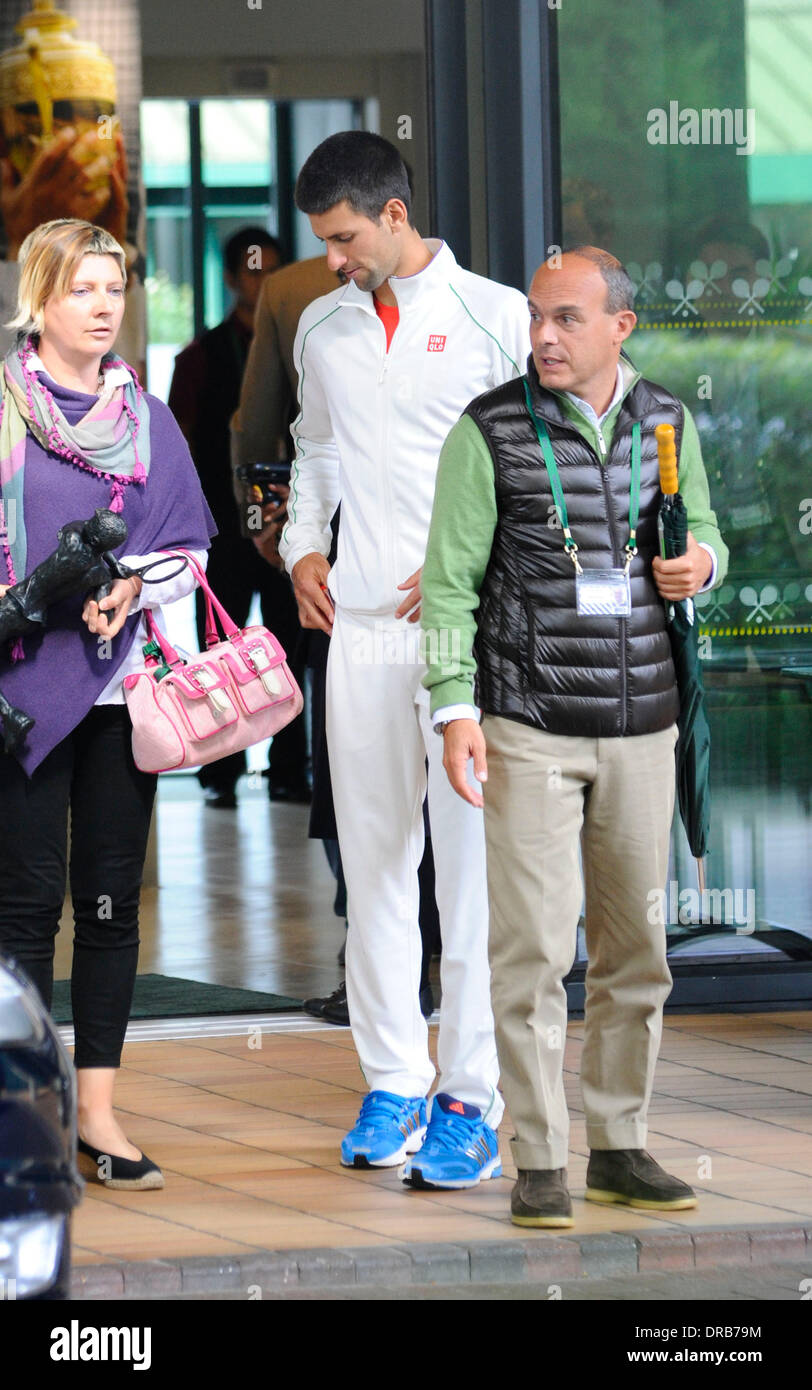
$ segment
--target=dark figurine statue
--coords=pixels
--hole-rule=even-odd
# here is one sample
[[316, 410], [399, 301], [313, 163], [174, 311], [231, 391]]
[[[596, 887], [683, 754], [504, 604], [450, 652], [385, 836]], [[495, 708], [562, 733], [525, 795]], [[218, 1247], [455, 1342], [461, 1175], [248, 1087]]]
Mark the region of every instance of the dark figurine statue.
[[[90, 520], [69, 522], [58, 531], [58, 547], [22, 581], [9, 588], [0, 599], [0, 648], [4, 643], [45, 627], [48, 607], [77, 592], [89, 593], [97, 602], [109, 594], [115, 579], [128, 577], [135, 572], [120, 564], [110, 552], [124, 543], [128, 533], [126, 524], [120, 516], [107, 509], [98, 509]], [[11, 706], [0, 691], [0, 714], [3, 722], [4, 748], [7, 753], [13, 753], [35, 722], [21, 710]]]

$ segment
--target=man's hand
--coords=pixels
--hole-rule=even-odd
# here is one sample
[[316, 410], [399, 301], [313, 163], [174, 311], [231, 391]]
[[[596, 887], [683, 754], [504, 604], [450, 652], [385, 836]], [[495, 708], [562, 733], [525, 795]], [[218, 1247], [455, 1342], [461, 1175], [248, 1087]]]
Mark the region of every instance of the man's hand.
[[114, 637], [122, 628], [134, 601], [141, 590], [142, 580], [138, 575], [118, 580], [113, 584], [110, 594], [99, 602], [88, 598], [85, 603], [82, 613], [82, 618], [91, 633], [98, 634], [108, 639]]
[[270, 521], [264, 525], [260, 533], [251, 537], [253, 544], [263, 559], [272, 567], [279, 570], [284, 570], [284, 563], [279, 553], [278, 546], [283, 523]]
[[687, 549], [684, 555], [672, 559], [664, 560], [658, 556], [653, 559], [652, 566], [655, 582], [661, 596], [671, 602], [694, 596], [710, 578], [713, 566], [712, 558], [708, 551], [699, 545], [689, 529], [687, 536]]
[[333, 627], [333, 606], [327, 590], [327, 580], [331, 569], [326, 558], [318, 552], [311, 552], [295, 565], [291, 575], [298, 606], [300, 624], [304, 628], [321, 630], [330, 635]]
[[268, 503], [263, 511], [263, 521], [273, 520], [277, 521], [284, 520], [287, 514], [287, 503], [289, 499], [291, 488], [285, 484], [268, 484], [268, 491], [274, 493], [278, 499], [275, 503]]
[[476, 720], [463, 718], [451, 721], [443, 732], [444, 750], [443, 764], [452, 788], [465, 800], [475, 807], [481, 808], [484, 803], [483, 795], [471, 788], [466, 776], [468, 762], [472, 757], [474, 761], [474, 775], [481, 784], [487, 780], [486, 742], [480, 726]]
[[422, 573], [422, 566], [418, 571], [414, 572], [407, 580], [397, 586], [399, 591], [408, 590], [408, 595], [396, 610], [395, 617], [400, 618], [409, 615], [407, 621], [414, 623], [420, 620], [421, 612], [421, 591], [420, 584]]
[[279, 495], [277, 504], [267, 504], [262, 512], [263, 528], [259, 534], [251, 537], [255, 547], [264, 560], [276, 569], [284, 570], [284, 563], [279, 553], [278, 547], [279, 539], [287, 517], [286, 507], [290, 491], [288, 486], [282, 484], [269, 486], [269, 490]]

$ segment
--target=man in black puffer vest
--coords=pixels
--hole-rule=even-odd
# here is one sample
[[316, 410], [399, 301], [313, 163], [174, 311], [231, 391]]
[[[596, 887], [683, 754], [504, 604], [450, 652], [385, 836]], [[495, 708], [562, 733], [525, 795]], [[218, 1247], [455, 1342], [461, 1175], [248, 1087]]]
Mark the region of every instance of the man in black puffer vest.
[[[712, 512], [695, 424], [683, 404], [663, 387], [642, 379], [621, 350], [635, 323], [632, 282], [616, 258], [594, 247], [578, 247], [541, 265], [529, 294], [531, 347], [526, 376], [473, 400], [449, 436], [441, 456], [423, 582], [423, 617], [435, 729], [445, 738], [445, 768], [458, 794], [484, 808], [488, 860], [492, 997], [502, 1081], [516, 1133], [512, 1148], [519, 1175], [511, 1198], [512, 1220], [522, 1226], [571, 1226], [572, 1210], [567, 1186], [568, 1114], [562, 1081], [567, 997], [562, 982], [572, 963], [584, 888], [588, 964], [581, 1078], [589, 1153], [587, 1199], [655, 1210], [677, 1210], [697, 1205], [691, 1187], [666, 1173], [645, 1151], [647, 1113], [661, 1033], [663, 1006], [671, 985], [660, 904], [667, 873], [679, 704], [663, 602], [688, 597], [723, 580], [728, 556]], [[661, 500], [654, 427], [673, 424], [690, 529], [687, 555], [665, 562], [659, 555], [657, 520]], [[467, 780], [470, 759], [485, 797]]]

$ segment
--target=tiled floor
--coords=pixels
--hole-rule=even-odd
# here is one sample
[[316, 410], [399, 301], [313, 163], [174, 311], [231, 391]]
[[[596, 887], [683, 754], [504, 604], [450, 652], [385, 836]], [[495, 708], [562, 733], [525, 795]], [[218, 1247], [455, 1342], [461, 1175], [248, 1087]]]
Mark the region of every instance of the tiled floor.
[[[326, 1246], [386, 1245], [399, 1242], [528, 1239], [508, 1218], [511, 1167], [507, 1121], [501, 1129], [506, 1176], [469, 1192], [410, 1192], [394, 1170], [364, 1172], [340, 1168], [338, 1142], [354, 1120], [364, 1086], [348, 1030], [314, 1028], [298, 1015], [276, 1020], [260, 1040], [235, 1026], [229, 1036], [222, 1022], [207, 1035], [186, 1037], [179, 1022], [151, 1033], [162, 1040], [128, 1043], [116, 1095], [129, 1136], [163, 1166], [167, 1186], [160, 1192], [125, 1195], [89, 1184], [75, 1223], [76, 1264]], [[699, 1210], [669, 1217], [583, 1203], [587, 1153], [578, 1080], [583, 1025], [571, 1024], [565, 1061], [572, 1125], [570, 1174], [578, 1233], [808, 1221], [812, 1214], [812, 1015], [668, 1017], [650, 1114], [650, 1147], [657, 1158], [698, 1189]], [[269, 802], [261, 778], [243, 779], [236, 813], [207, 809], [194, 778], [167, 778], [159, 799], [160, 885], [143, 893], [140, 970], [303, 997], [332, 990], [340, 978], [335, 958], [344, 928], [333, 912], [334, 885], [320, 844], [307, 839], [308, 808]], [[70, 974], [70, 930], [62, 931], [57, 946], [57, 979]]]
[[[384, 1245], [404, 1241], [461, 1241], [527, 1239], [507, 1218], [511, 1177], [507, 1121], [502, 1129], [505, 1177], [468, 1192], [413, 1192], [402, 1186], [397, 1170], [359, 1171], [340, 1168], [337, 1155], [340, 1138], [354, 1120], [364, 1087], [349, 1031], [337, 1028], [127, 1044], [116, 1098], [130, 1137], [162, 1165], [167, 1182], [164, 1191], [122, 1195], [89, 1183], [75, 1222], [76, 1264], [318, 1246]], [[583, 1203], [587, 1151], [577, 1078], [583, 1025], [570, 1025], [565, 1064], [572, 1125], [570, 1180], [575, 1201], [576, 1233], [796, 1222], [812, 1217], [812, 1035], [810, 1014], [678, 1017], [667, 1020], [650, 1115], [649, 1147], [659, 1160], [698, 1189], [698, 1210], [674, 1215], [626, 1211]]]

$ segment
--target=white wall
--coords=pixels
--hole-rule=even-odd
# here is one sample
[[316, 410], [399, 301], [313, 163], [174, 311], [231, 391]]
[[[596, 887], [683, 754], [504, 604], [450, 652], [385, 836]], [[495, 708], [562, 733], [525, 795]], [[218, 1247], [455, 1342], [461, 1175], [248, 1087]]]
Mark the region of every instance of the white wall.
[[[424, 27], [423, 0], [271, 0], [262, 0], [262, 9], [249, 9], [247, 0], [140, 0], [143, 65], [143, 93], [145, 97], [263, 96], [279, 100], [338, 97], [357, 99], [376, 98], [380, 108], [380, 133], [398, 145], [415, 172], [415, 219], [424, 231], [428, 222], [428, 154], [424, 63], [423, 59]], [[252, 67], [268, 78], [267, 87], [242, 86], [237, 75], [250, 77]], [[399, 140], [400, 117], [411, 117], [412, 139]]]
[[424, 39], [423, 0], [251, 0], [262, 8], [249, 8], [248, 0], [140, 0], [144, 57], [180, 55], [187, 57], [225, 56], [274, 58], [317, 54], [333, 57], [355, 57], [388, 53], [422, 52]]

